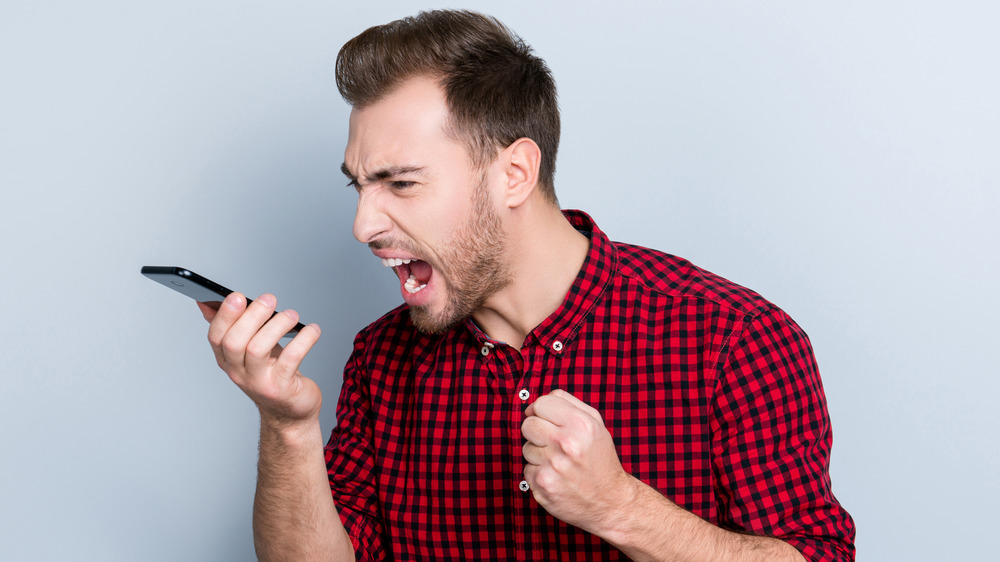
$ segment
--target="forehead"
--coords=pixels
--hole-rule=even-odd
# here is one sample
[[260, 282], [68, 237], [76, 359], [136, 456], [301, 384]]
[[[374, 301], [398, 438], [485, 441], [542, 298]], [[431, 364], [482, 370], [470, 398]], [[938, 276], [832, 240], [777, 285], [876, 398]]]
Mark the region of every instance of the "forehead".
[[449, 114], [443, 89], [434, 79], [419, 77], [408, 80], [377, 102], [351, 112], [347, 147], [345, 151], [345, 165], [354, 175], [359, 177], [379, 168], [398, 166], [419, 166], [432, 167], [436, 163], [458, 159], [464, 163], [468, 162], [464, 146], [445, 133]]

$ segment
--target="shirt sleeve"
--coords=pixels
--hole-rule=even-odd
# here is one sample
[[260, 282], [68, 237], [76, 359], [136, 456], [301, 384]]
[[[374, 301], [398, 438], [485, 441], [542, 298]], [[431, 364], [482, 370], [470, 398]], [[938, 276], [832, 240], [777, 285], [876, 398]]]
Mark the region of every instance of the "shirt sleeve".
[[723, 359], [712, 418], [715, 490], [719, 501], [720, 526], [732, 530], [775, 537], [784, 540], [800, 551], [807, 560], [824, 561], [855, 560], [855, 527], [852, 518], [832, 494], [829, 467], [832, 435], [823, 387], [807, 335], [782, 310], [770, 309], [753, 319], [742, 332], [734, 335], [729, 352]]
[[363, 364], [364, 348], [362, 334], [355, 339], [354, 349], [345, 368], [343, 385], [337, 408], [337, 424], [325, 449], [325, 454], [332, 495], [342, 522], [353, 544], [357, 560], [372, 561], [389, 559], [383, 544], [384, 527], [379, 507], [371, 415], [371, 405], [367, 375]]

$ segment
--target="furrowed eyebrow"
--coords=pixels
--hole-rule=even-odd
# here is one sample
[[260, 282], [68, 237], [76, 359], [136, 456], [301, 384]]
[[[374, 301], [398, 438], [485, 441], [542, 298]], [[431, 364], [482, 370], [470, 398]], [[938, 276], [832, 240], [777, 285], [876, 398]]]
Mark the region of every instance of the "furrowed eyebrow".
[[393, 166], [381, 169], [375, 171], [364, 179], [369, 182], [381, 181], [402, 175], [413, 174], [423, 175], [425, 169], [423, 167], [415, 166]]
[[[387, 180], [397, 176], [411, 174], [424, 175], [426, 168], [419, 166], [392, 166], [376, 170], [364, 178], [365, 183], [370, 183]], [[341, 167], [341, 171], [350, 181], [352, 185], [358, 185], [359, 179], [353, 175], [344, 163]]]

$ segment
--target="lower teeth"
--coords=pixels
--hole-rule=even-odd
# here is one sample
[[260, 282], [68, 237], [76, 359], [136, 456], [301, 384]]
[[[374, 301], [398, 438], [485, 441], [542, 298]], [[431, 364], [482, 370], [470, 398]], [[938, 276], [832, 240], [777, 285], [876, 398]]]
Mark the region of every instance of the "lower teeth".
[[426, 284], [422, 284], [418, 286], [415, 276], [411, 274], [405, 283], [404, 287], [409, 294], [414, 294], [426, 287]]

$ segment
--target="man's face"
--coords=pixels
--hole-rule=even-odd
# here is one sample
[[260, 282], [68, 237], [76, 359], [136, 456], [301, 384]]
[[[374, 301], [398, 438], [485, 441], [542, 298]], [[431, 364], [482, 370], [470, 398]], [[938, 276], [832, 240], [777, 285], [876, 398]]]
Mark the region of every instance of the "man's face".
[[417, 328], [426, 332], [439, 332], [466, 318], [509, 282], [510, 274], [503, 255], [504, 232], [490, 189], [490, 169], [480, 170], [472, 166], [465, 146], [445, 134], [448, 112], [442, 89], [433, 79], [413, 78], [373, 105], [352, 111], [344, 169], [358, 186], [359, 198], [354, 227], [355, 238], [371, 247], [374, 254], [399, 275], [401, 292]]

